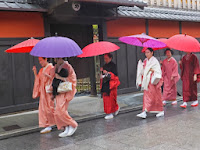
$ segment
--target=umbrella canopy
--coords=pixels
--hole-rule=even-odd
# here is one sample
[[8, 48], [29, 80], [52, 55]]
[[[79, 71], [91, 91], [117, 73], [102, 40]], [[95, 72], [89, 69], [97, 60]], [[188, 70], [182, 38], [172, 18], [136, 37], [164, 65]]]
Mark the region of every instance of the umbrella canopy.
[[40, 40], [34, 39], [29, 39], [27, 40], [22, 42], [6, 50], [5, 52], [10, 53], [30, 53], [30, 52], [33, 48]]
[[[168, 39], [162, 38], [158, 39], [158, 41], [160, 41], [166, 44], [166, 46], [161, 48], [153, 48], [154, 51], [166, 48], [168, 47], [167, 44]], [[145, 51], [147, 48], [148, 47], [144, 47], [142, 50], [142, 52], [146, 52]]]
[[177, 34], [179, 35], [175, 35], [170, 38], [169, 38], [168, 42], [168, 46], [174, 49], [186, 52], [200, 52], [200, 45], [198, 41], [193, 37], [188, 35], [182, 34]]
[[42, 39], [40, 42], [38, 42], [32, 50], [30, 54], [33, 56], [41, 57], [52, 58], [58, 58], [71, 57], [76, 56], [82, 54], [81, 48], [80, 48], [76, 42], [71, 39], [64, 37], [54, 36], [56, 37], [50, 37]]
[[100, 55], [107, 53], [109, 53], [117, 50], [121, 48], [115, 44], [114, 44], [110, 42], [104, 41], [100, 41], [102, 42], [98, 42], [90, 44], [84, 48], [83, 48], [82, 52], [83, 50], [83, 54], [82, 54], [77, 57], [90, 57]]
[[128, 36], [120, 37], [119, 40], [123, 42], [131, 45], [143, 47], [158, 48], [162, 48], [166, 46], [166, 44], [158, 40], [143, 33], [143, 34]]

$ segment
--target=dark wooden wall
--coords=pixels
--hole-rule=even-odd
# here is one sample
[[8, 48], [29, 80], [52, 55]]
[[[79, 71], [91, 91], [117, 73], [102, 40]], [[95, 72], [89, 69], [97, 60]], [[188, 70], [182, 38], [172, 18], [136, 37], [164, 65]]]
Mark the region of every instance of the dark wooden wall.
[[37, 66], [39, 70], [39, 67], [37, 59], [32, 57], [28, 54], [8, 54], [4, 52], [6, 49], [22, 41], [27, 40], [25, 39], [0, 39], [0, 101], [1, 99], [0, 106], [0, 114], [3, 113], [15, 112], [14, 111], [29, 109], [38, 107], [38, 100], [34, 100], [32, 99], [32, 95], [33, 83], [34, 79], [32, 71], [33, 61]]
[[139, 59], [144, 59], [144, 55], [141, 53], [142, 48], [133, 46], [123, 43], [118, 40], [118, 38], [109, 38], [108, 40], [118, 45], [120, 48], [119, 50], [113, 53], [113, 60], [117, 65], [119, 77], [121, 84], [120, 84], [118, 93], [120, 94], [133, 92], [138, 91], [135, 84], [136, 80], [136, 77], [137, 63]]

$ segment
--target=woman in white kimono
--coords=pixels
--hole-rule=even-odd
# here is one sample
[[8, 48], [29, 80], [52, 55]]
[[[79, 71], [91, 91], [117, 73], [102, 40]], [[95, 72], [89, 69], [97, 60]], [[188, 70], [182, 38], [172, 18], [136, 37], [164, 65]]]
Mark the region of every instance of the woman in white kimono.
[[145, 54], [146, 58], [142, 64], [140, 59], [137, 70], [137, 79], [136, 84], [137, 86], [141, 86], [141, 89], [144, 90], [143, 103], [143, 112], [137, 115], [137, 117], [146, 118], [147, 116], [147, 112], [153, 113], [157, 113], [156, 117], [159, 117], [164, 116], [163, 106], [162, 102], [162, 98], [161, 87], [163, 83], [161, 67], [160, 68], [160, 64], [158, 61], [153, 55], [154, 54], [153, 49], [150, 48], [146, 49]]

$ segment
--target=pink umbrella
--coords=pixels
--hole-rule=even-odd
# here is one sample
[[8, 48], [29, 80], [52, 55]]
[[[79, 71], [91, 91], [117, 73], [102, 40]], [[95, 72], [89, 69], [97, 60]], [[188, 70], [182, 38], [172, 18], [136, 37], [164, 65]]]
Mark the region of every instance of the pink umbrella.
[[[160, 41], [166, 44], [166, 46], [161, 48], [153, 48], [154, 51], [166, 48], [168, 47], [167, 44], [168, 39], [164, 38], [161, 38], [157, 40]], [[145, 51], [147, 48], [148, 47], [144, 47], [142, 50], [142, 52], [146, 52]]]
[[166, 47], [166, 44], [154, 38], [143, 33], [143, 34], [128, 36], [120, 37], [119, 40], [125, 43], [136, 46], [144, 47], [157, 48], [161, 48]]

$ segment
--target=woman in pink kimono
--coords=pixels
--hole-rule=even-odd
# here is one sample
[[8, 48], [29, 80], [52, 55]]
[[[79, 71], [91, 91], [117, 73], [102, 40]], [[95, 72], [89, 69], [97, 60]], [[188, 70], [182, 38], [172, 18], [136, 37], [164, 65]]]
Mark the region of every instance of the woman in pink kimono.
[[162, 75], [164, 80], [164, 84], [163, 97], [162, 96], [163, 101], [163, 105], [166, 105], [166, 101], [172, 101], [172, 105], [176, 105], [177, 103], [176, 99], [177, 95], [177, 89], [176, 84], [180, 78], [180, 75], [178, 73], [178, 65], [176, 60], [172, 57], [173, 51], [169, 49], [166, 49], [165, 54], [167, 58], [161, 62], [162, 66]]
[[[77, 129], [78, 125], [76, 121], [72, 119], [68, 113], [67, 108], [68, 110], [69, 103], [74, 97], [76, 93], [76, 83], [77, 81], [75, 72], [71, 65], [68, 62], [61, 58], [55, 58], [54, 60], [56, 64], [55, 68], [51, 70], [51, 77], [53, 81], [53, 78], [56, 78], [63, 81], [63, 82], [68, 81], [72, 83], [72, 91], [71, 91], [64, 93], [59, 93], [55, 98], [56, 102], [56, 106], [54, 116], [55, 120], [58, 130], [62, 129], [62, 128], [66, 129], [61, 134], [60, 132], [59, 137], [63, 137], [72, 136], [75, 132]], [[60, 72], [62, 68], [67, 69], [68, 71], [68, 77], [66, 78], [59, 76], [56, 72], [55, 74], [56, 69], [58, 73]]]
[[33, 67], [33, 71], [35, 76], [35, 80], [34, 84], [33, 93], [32, 97], [35, 99], [35, 98], [40, 97], [39, 104], [39, 127], [44, 127], [44, 128], [40, 133], [42, 134], [51, 132], [52, 128], [51, 126], [55, 125], [54, 114], [54, 103], [51, 99], [51, 94], [46, 93], [45, 87], [51, 83], [50, 72], [50, 71], [53, 67], [52, 64], [48, 63], [46, 58], [39, 57], [39, 63], [40, 63], [42, 67], [37, 75], [37, 70], [35, 66]]
[[162, 73], [161, 69], [160, 64], [157, 59], [153, 56], [153, 49], [149, 48], [145, 51], [145, 53], [146, 59], [144, 60], [143, 65], [144, 66], [138, 66], [137, 79], [138, 77], [136, 85], [140, 85], [141, 82], [141, 89], [144, 90], [143, 103], [143, 112], [137, 115], [137, 117], [146, 118], [147, 116], [147, 112], [153, 113], [157, 113], [156, 116], [157, 117], [165, 116], [164, 115], [162, 100], [161, 87], [163, 83], [162, 77]]

